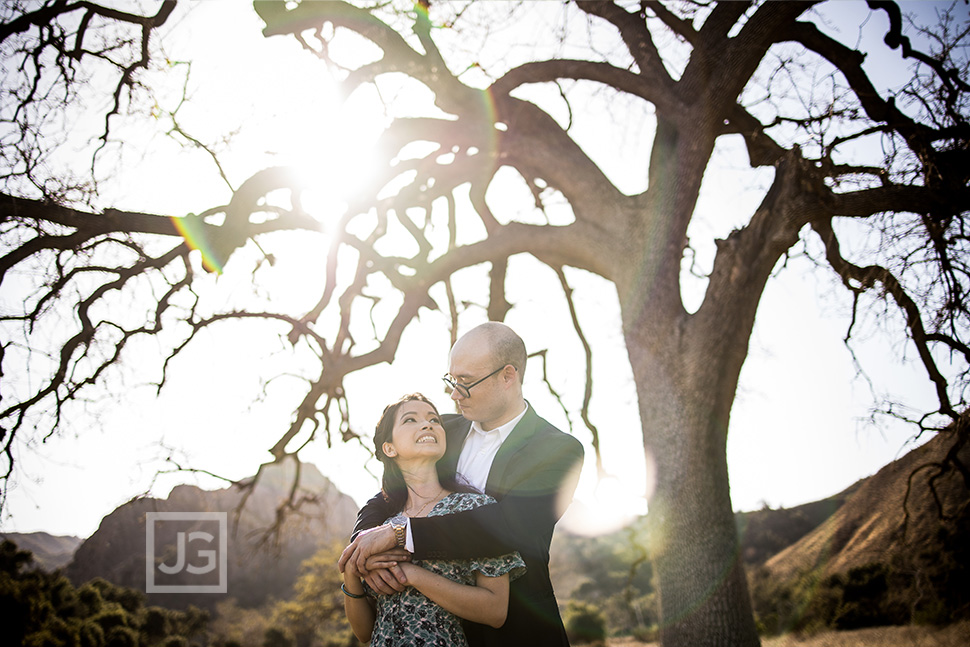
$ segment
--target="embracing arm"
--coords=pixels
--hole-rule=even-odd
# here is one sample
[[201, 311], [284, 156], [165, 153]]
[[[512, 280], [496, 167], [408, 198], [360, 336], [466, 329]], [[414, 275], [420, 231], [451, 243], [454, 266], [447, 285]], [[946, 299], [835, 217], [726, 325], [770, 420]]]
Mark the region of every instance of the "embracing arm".
[[476, 585], [465, 585], [442, 576], [414, 564], [401, 564], [409, 583], [435, 603], [459, 617], [474, 622], [498, 628], [504, 624], [507, 616], [508, 608], [510, 577], [508, 573], [497, 577], [488, 577], [476, 570]]
[[571, 436], [557, 431], [538, 435], [510, 461], [507, 472], [516, 476], [506, 484], [506, 492], [497, 493], [498, 503], [455, 514], [411, 519], [415, 558], [462, 559], [502, 555], [533, 544], [537, 535], [547, 534], [551, 536], [554, 527], [571, 500], [576, 487], [584, 453], [581, 443]]
[[365, 504], [359, 511], [353, 532], [351, 536], [352, 542], [363, 531], [379, 526], [389, 517], [395, 512], [389, 509], [382, 493], [378, 492], [375, 496], [368, 500]]
[[366, 643], [370, 641], [373, 631], [376, 615], [375, 609], [370, 598], [366, 597], [361, 580], [348, 572], [344, 572], [344, 585], [345, 589], [344, 602], [345, 613], [354, 634], [360, 641]]

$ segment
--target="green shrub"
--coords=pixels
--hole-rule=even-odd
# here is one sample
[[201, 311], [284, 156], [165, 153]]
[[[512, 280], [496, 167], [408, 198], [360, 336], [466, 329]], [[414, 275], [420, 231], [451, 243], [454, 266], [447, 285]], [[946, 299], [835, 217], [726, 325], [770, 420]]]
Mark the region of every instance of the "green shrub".
[[591, 604], [570, 600], [564, 612], [564, 622], [568, 638], [572, 642], [577, 644], [592, 643], [604, 643], [607, 635], [605, 617], [599, 608]]
[[131, 628], [126, 626], [115, 626], [106, 633], [106, 647], [139, 647], [139, 637], [137, 632]]
[[659, 628], [657, 625], [643, 626], [642, 625], [633, 629], [631, 633], [634, 639], [640, 642], [653, 643], [659, 642], [660, 638]]
[[128, 627], [130, 624], [129, 614], [123, 609], [118, 606], [113, 605], [101, 610], [103, 611], [92, 619], [99, 624], [106, 633], [106, 635], [110, 634], [111, 630], [117, 627]]
[[840, 630], [856, 629], [866, 627], [894, 624], [887, 601], [889, 572], [887, 566], [880, 564], [872, 564], [851, 569], [844, 578], [838, 578], [834, 583], [841, 591], [841, 602], [835, 615], [830, 621], [833, 628]]
[[282, 629], [275, 627], [270, 627], [265, 632], [264, 636], [263, 647], [293, 647], [295, 641]]
[[78, 633], [80, 647], [104, 647], [106, 642], [104, 631], [100, 625], [91, 621], [86, 621], [81, 626]]
[[61, 640], [50, 631], [45, 629], [34, 633], [26, 637], [21, 644], [24, 647], [61, 647], [65, 645], [65, 641]]
[[153, 606], [146, 609], [144, 613], [144, 620], [142, 624], [142, 631], [150, 640], [156, 640], [167, 636], [172, 633], [172, 624], [170, 616], [174, 614], [166, 609], [157, 606]]

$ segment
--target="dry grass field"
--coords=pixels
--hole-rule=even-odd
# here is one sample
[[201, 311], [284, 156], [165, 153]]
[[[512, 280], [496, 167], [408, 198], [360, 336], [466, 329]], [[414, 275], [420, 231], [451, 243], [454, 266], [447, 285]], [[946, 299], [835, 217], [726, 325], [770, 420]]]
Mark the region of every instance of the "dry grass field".
[[[787, 635], [762, 640], [762, 647], [966, 647], [970, 642], [970, 622], [962, 622], [943, 627], [907, 626], [871, 628], [850, 631], [832, 632], [825, 632], [810, 636]], [[620, 639], [607, 642], [608, 647], [659, 647], [659, 643], [645, 643], [627, 639]]]

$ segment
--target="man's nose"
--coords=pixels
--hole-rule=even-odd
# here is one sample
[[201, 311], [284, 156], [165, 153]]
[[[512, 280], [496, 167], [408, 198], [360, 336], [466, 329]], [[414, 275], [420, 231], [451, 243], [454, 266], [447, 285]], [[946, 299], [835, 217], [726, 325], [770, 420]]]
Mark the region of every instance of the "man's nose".
[[455, 401], [462, 399], [462, 398], [461, 394], [457, 388], [453, 388], [450, 395], [450, 398]]

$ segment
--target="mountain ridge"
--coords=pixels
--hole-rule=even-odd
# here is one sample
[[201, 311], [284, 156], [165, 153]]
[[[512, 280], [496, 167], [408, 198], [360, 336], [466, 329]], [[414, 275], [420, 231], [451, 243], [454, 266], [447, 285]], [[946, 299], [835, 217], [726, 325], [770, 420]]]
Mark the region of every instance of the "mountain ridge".
[[[251, 478], [219, 490], [205, 490], [193, 485], [177, 485], [166, 498], [136, 498], [120, 506], [101, 520], [98, 530], [80, 544], [63, 572], [76, 586], [98, 576], [118, 585], [146, 592], [149, 572], [165, 587], [218, 586], [224, 582], [225, 594], [183, 590], [148, 593], [148, 603], [182, 609], [191, 604], [209, 609], [230, 596], [242, 606], [256, 606], [273, 597], [288, 597], [302, 562], [324, 547], [347, 538], [356, 518], [357, 504], [347, 495], [342, 493], [314, 465], [290, 460], [283, 464], [272, 463], [261, 466], [255, 484]], [[219, 562], [211, 577], [202, 577], [186, 566], [169, 576], [160, 573], [161, 566], [178, 567], [193, 540], [209, 536], [209, 552], [223, 557], [216, 542], [225, 541], [225, 575]], [[205, 558], [205, 551], [200, 549], [198, 555]]]

